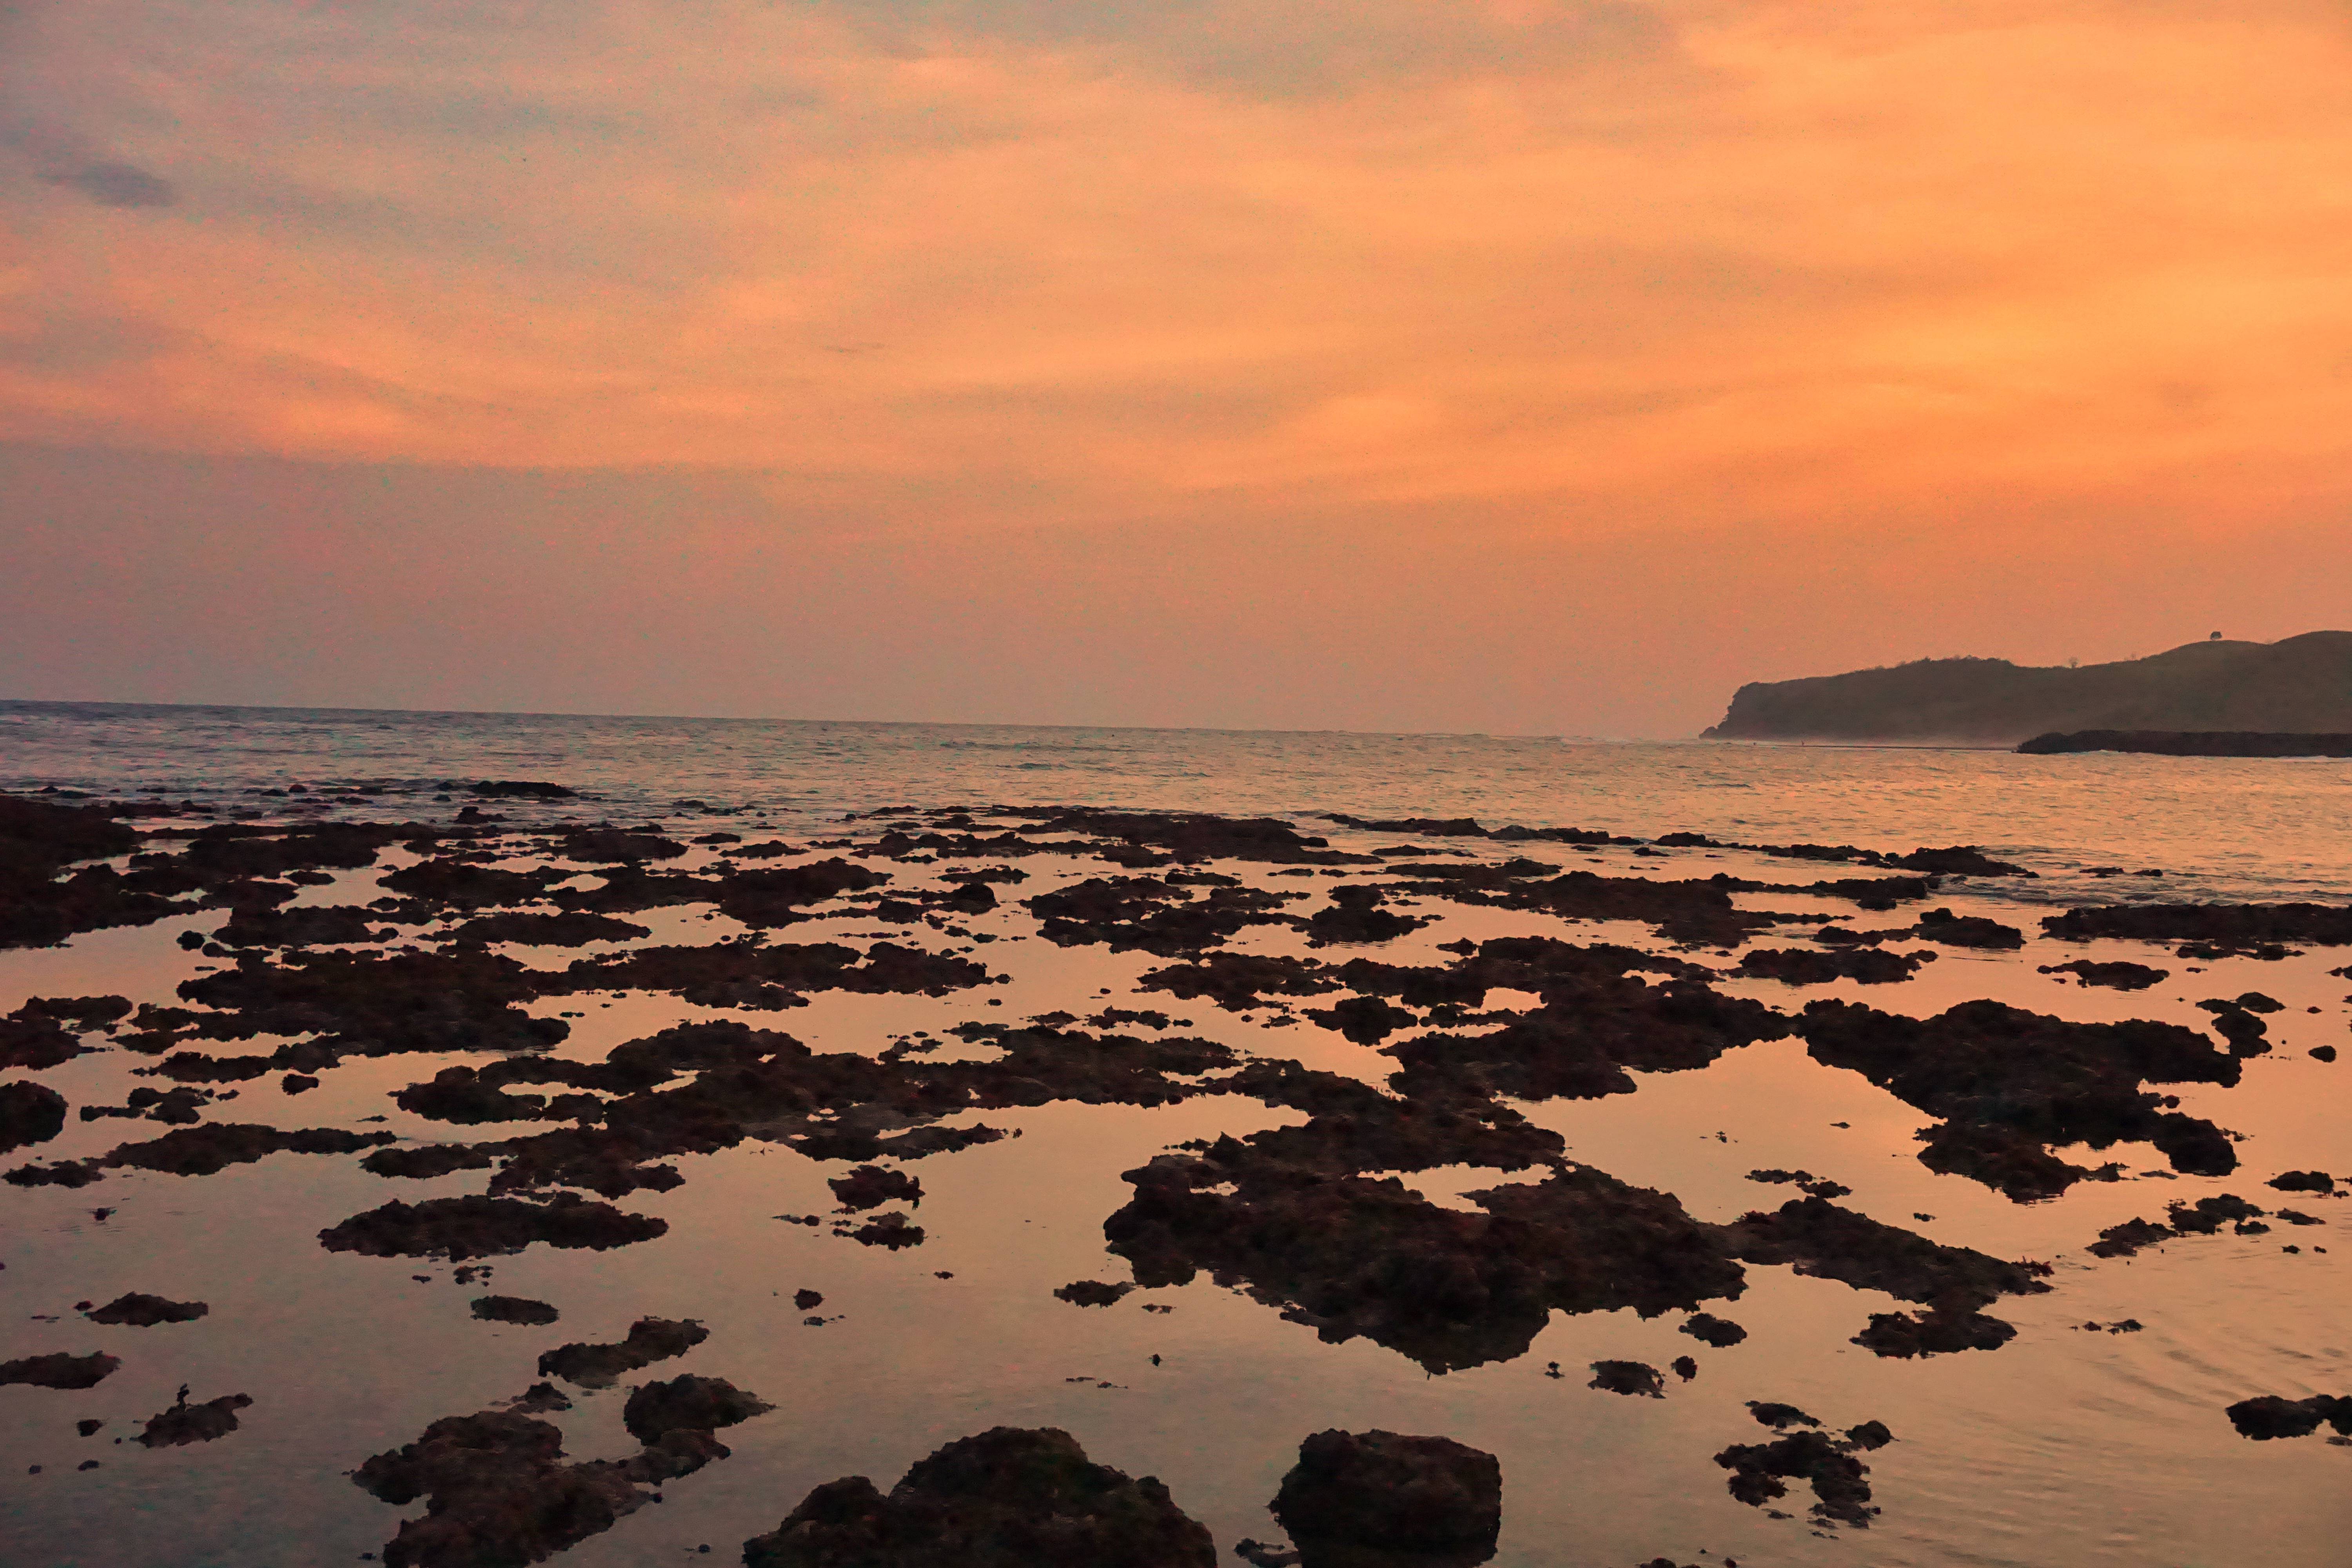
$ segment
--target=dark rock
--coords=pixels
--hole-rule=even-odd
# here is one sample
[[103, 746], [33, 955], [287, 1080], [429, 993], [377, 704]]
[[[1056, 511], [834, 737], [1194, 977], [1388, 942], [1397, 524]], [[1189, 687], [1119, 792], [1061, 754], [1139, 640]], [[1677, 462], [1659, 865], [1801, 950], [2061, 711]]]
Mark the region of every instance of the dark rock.
[[656, 1361], [682, 1355], [709, 1338], [709, 1330], [695, 1320], [676, 1321], [645, 1318], [634, 1322], [624, 1341], [616, 1343], [571, 1342], [541, 1354], [536, 1370], [541, 1376], [556, 1375], [585, 1387], [608, 1387], [625, 1373], [635, 1371]]
[[2165, 1226], [2138, 1217], [2102, 1231], [2099, 1240], [2086, 1248], [2092, 1255], [2104, 1258], [2127, 1257], [2145, 1247], [2171, 1238], [2175, 1233]]
[[1916, 931], [1919, 937], [1943, 945], [1993, 951], [2006, 951], [2022, 948], [2024, 938], [2021, 931], [1985, 918], [1955, 916], [1948, 909], [1935, 909], [1921, 913]]
[[990, 982], [985, 966], [962, 958], [888, 942], [876, 942], [865, 954], [838, 943], [801, 944], [740, 942], [699, 947], [647, 947], [573, 963], [560, 979], [541, 983], [546, 994], [631, 989], [670, 992], [702, 1005], [798, 1006], [798, 993], [834, 989], [862, 994], [918, 994], [940, 996]]
[[0, 1081], [0, 1153], [53, 1140], [63, 1129], [66, 1122], [67, 1101], [60, 1094], [43, 1085], [23, 1080]]
[[589, 863], [630, 862], [679, 858], [687, 852], [684, 845], [655, 833], [629, 831], [604, 826], [571, 829], [560, 837], [556, 851], [570, 859]]
[[829, 1179], [828, 1184], [845, 1209], [862, 1212], [896, 1200], [919, 1205], [923, 1192], [918, 1180], [903, 1171], [889, 1170], [869, 1164], [859, 1166], [844, 1176]]
[[1168, 1154], [1125, 1174], [1137, 1194], [1104, 1226], [1112, 1251], [1129, 1259], [1145, 1287], [1187, 1283], [1203, 1268], [1335, 1343], [1364, 1335], [1439, 1372], [1520, 1355], [1556, 1310], [1578, 1312], [1633, 1307], [1646, 1315], [1739, 1292], [1742, 1271], [1669, 1194], [1628, 1186], [1591, 1167], [1557, 1167], [1544, 1183], [1507, 1184], [1469, 1195], [1486, 1214], [1437, 1207], [1398, 1181], [1344, 1174], [1349, 1170], [1412, 1170], [1465, 1162], [1511, 1168], [1556, 1157], [1554, 1141], [1498, 1105], [1465, 1111], [1394, 1103], [1350, 1083], [1364, 1097], [1347, 1110], [1244, 1140], [1221, 1138], [1197, 1159]]
[[2073, 941], [2115, 938], [2167, 943], [2185, 942], [2217, 944], [2229, 949], [2253, 949], [2293, 942], [2329, 945], [2352, 945], [2352, 908], [2306, 903], [2254, 904], [2176, 903], [2093, 907], [2070, 910], [2042, 920], [2043, 930], [2053, 937]]
[[1382, 890], [1373, 886], [1360, 884], [1333, 889], [1330, 906], [1307, 919], [1307, 929], [1311, 942], [1318, 945], [1336, 943], [1372, 943], [1387, 942], [1430, 923], [1426, 918], [1404, 915], [1380, 907], [1383, 900]]
[[500, 781], [482, 780], [469, 786], [468, 793], [482, 798], [513, 798], [555, 800], [577, 798], [577, 791], [547, 781]]
[[1664, 1378], [1657, 1369], [1638, 1362], [1617, 1360], [1603, 1360], [1590, 1363], [1593, 1376], [1588, 1387], [1625, 1395], [1647, 1395], [1651, 1397], [1663, 1397]]
[[2266, 1184], [2277, 1190], [2287, 1192], [2304, 1192], [2323, 1194], [2333, 1194], [2336, 1181], [2328, 1173], [2317, 1171], [2289, 1171], [2271, 1179]]
[[1671, 1370], [1685, 1383], [1695, 1380], [1698, 1373], [1698, 1364], [1696, 1359], [1688, 1355], [1675, 1357], [1671, 1363]]
[[1391, 1005], [1375, 996], [1349, 996], [1328, 1009], [1306, 1009], [1305, 1016], [1325, 1027], [1334, 1029], [1354, 1043], [1372, 1046], [1399, 1029], [1412, 1026], [1419, 1021], [1412, 1012]]
[[1853, 1004], [1824, 1000], [1810, 1004], [1795, 1025], [1816, 1060], [1853, 1070], [1943, 1122], [1927, 1131], [1921, 1161], [1932, 1169], [1969, 1175], [2021, 1202], [2055, 1195], [2090, 1173], [2050, 1155], [2048, 1147], [2079, 1142], [2101, 1149], [2124, 1141], [2152, 1141], [2181, 1172], [2221, 1175], [2235, 1168], [2236, 1155], [2227, 1137], [2210, 1122], [2163, 1110], [2143, 1083], [2238, 1083], [2242, 1068], [2193, 1030], [2161, 1023], [2078, 1024], [1986, 1001], [1965, 1003], [1928, 1020], [1909, 1019]]
[[542, 1326], [556, 1322], [560, 1317], [559, 1310], [549, 1303], [530, 1299], [496, 1295], [475, 1298], [470, 1304], [471, 1314], [477, 1320], [518, 1325]]
[[1881, 1290], [1905, 1300], [1927, 1303], [1959, 1302], [1972, 1308], [2006, 1295], [2034, 1294], [2051, 1289], [2042, 1279], [2052, 1271], [2047, 1264], [2003, 1261], [1972, 1249], [1944, 1246], [1815, 1197], [1792, 1200], [1771, 1214], [1751, 1213], [1731, 1226], [1716, 1227], [1729, 1253], [1750, 1263], [1791, 1265], [1799, 1273], [1837, 1279], [1858, 1289]]
[[849, 1477], [818, 1487], [770, 1533], [744, 1542], [745, 1568], [1214, 1568], [1216, 1553], [1208, 1531], [1181, 1513], [1156, 1478], [1130, 1479], [1120, 1471], [1092, 1463], [1066, 1431], [998, 1428], [949, 1444], [912, 1467], [886, 1498], [865, 1477]]
[[20, 1012], [0, 1019], [0, 1068], [41, 1070], [55, 1067], [86, 1052], [77, 1036], [48, 1016], [26, 1016]]
[[1693, 1315], [1682, 1325], [1680, 1331], [1715, 1348], [1727, 1348], [1740, 1343], [1748, 1335], [1741, 1325], [1711, 1314], [1701, 1312]]
[[2092, 730], [2039, 734], [2016, 745], [2021, 754], [2061, 754], [2102, 752], [2214, 757], [2352, 757], [2352, 734], [2197, 731], [2139, 731]]
[[1111, 1283], [1091, 1280], [1079, 1280], [1056, 1289], [1052, 1292], [1056, 1299], [1076, 1305], [1087, 1307], [1104, 1307], [1114, 1305], [1136, 1287], [1131, 1283]]
[[357, 1134], [335, 1129], [283, 1130], [254, 1124], [216, 1124], [178, 1130], [151, 1142], [121, 1145], [106, 1155], [45, 1167], [26, 1166], [7, 1173], [11, 1184], [84, 1186], [100, 1179], [102, 1170], [130, 1168], [182, 1175], [210, 1175], [236, 1163], [252, 1163], [277, 1152], [348, 1153], [394, 1142], [390, 1133]]
[[525, 1415], [564, 1411], [572, 1408], [572, 1402], [551, 1383], [542, 1381], [530, 1385], [523, 1394], [505, 1403], [505, 1409]]
[[462, 1144], [431, 1144], [403, 1148], [381, 1148], [360, 1162], [362, 1168], [380, 1176], [413, 1179], [431, 1179], [466, 1169], [487, 1169], [494, 1163], [492, 1153], [486, 1148]]
[[1041, 921], [1041, 935], [1061, 946], [1104, 943], [1115, 951], [1142, 951], [1164, 957], [1183, 957], [1220, 944], [1250, 925], [1298, 923], [1281, 910], [1287, 897], [1236, 885], [1212, 887], [1204, 898], [1196, 899], [1189, 888], [1158, 877], [1091, 879], [1023, 900], [1024, 906]]
[[1776, 1168], [1754, 1170], [1748, 1173], [1747, 1180], [1769, 1184], [1794, 1184], [1809, 1195], [1827, 1199], [1833, 1199], [1852, 1194], [1852, 1189], [1833, 1180], [1816, 1176], [1803, 1170], [1792, 1171]]
[[633, 1390], [625, 1407], [624, 1423], [630, 1434], [650, 1447], [674, 1429], [707, 1432], [740, 1423], [774, 1407], [721, 1379], [682, 1374], [666, 1382], [656, 1381]]
[[254, 1403], [248, 1395], [235, 1393], [198, 1404], [181, 1403], [149, 1418], [136, 1440], [150, 1448], [212, 1441], [236, 1431], [240, 1424], [236, 1413]]
[[803, 1312], [810, 1311], [822, 1305], [825, 1298], [821, 1292], [806, 1288], [796, 1290], [793, 1299], [795, 1309]]
[[75, 861], [104, 858], [125, 854], [137, 845], [138, 833], [113, 821], [101, 808], [62, 805], [11, 795], [0, 795], [0, 870], [14, 872], [48, 872]]
[[[1538, 940], [1491, 942], [1445, 971], [1393, 971], [1356, 960], [1340, 975], [1358, 988], [1400, 987], [1407, 1002], [1440, 1003], [1449, 989], [1480, 998], [1490, 984], [1536, 991], [1544, 1004], [1487, 1034], [1428, 1033], [1385, 1048], [1403, 1065], [1392, 1083], [1410, 1098], [1423, 1099], [1457, 1086], [1527, 1099], [1590, 1098], [1633, 1091], [1632, 1071], [1689, 1071], [1710, 1064], [1728, 1049], [1786, 1034], [1788, 1020], [1759, 1003], [1717, 994], [1684, 971], [1694, 968], [1607, 945], [1584, 948]], [[1651, 985], [1626, 970], [1669, 968], [1664, 983]]]
[[1906, 855], [1884, 862], [1901, 868], [1938, 876], [2033, 877], [2037, 874], [2022, 867], [1986, 857], [1974, 846], [1957, 846], [1939, 848], [1919, 847]]
[[2101, 1258], [2128, 1257], [2143, 1247], [2184, 1236], [2216, 1234], [2224, 1224], [2234, 1226], [2241, 1234], [2257, 1234], [2269, 1228], [2258, 1223], [2265, 1211], [2232, 1194], [2223, 1194], [2199, 1199], [2194, 1204], [2175, 1202], [2168, 1205], [2168, 1225], [2158, 1225], [2139, 1217], [2105, 1229], [2087, 1251]]
[[1338, 983], [1314, 961], [1277, 955], [1221, 953], [1210, 954], [1197, 963], [1181, 964], [1149, 972], [1138, 981], [1138, 989], [1166, 992], [1185, 1000], [1208, 999], [1227, 1011], [1246, 1011], [1260, 1005], [1265, 997], [1312, 995], [1338, 989]]
[[561, 1431], [516, 1409], [443, 1418], [431, 1424], [414, 1444], [368, 1458], [352, 1475], [353, 1482], [386, 1502], [403, 1506], [425, 1497], [426, 1514], [404, 1522], [382, 1553], [387, 1568], [495, 1568], [535, 1563], [601, 1532], [659, 1495], [648, 1489], [696, 1470], [729, 1451], [706, 1431], [674, 1430], [628, 1459], [563, 1464]]
[[[1864, 1422], [1841, 1438], [1817, 1429], [1820, 1423], [1791, 1406], [1750, 1402], [1750, 1409], [1759, 1421], [1786, 1434], [1768, 1443], [1730, 1446], [1715, 1456], [1717, 1465], [1732, 1472], [1727, 1487], [1734, 1498], [1757, 1508], [1786, 1496], [1790, 1479], [1809, 1481], [1817, 1499], [1811, 1510], [1817, 1521], [1864, 1528], [1880, 1510], [1872, 1505], [1867, 1468], [1854, 1455], [1884, 1446], [1894, 1438], [1882, 1422]], [[1787, 1433], [1790, 1425], [1805, 1428]]]
[[511, 942], [540, 946], [574, 947], [595, 942], [636, 940], [651, 935], [650, 929], [613, 916], [579, 910], [554, 912], [505, 911], [475, 917], [451, 931], [448, 940], [460, 942]]
[[1873, 1314], [1865, 1330], [1851, 1341], [1881, 1356], [1906, 1359], [1969, 1350], [1996, 1350], [2016, 1336], [2014, 1325], [1983, 1314], [1963, 1310], [1933, 1310], [1920, 1313]]
[[2291, 1401], [2276, 1395], [2263, 1395], [2230, 1405], [2225, 1413], [2241, 1436], [2259, 1441], [2307, 1436], [2325, 1421], [2340, 1435], [2352, 1435], [2352, 1397], [2316, 1395], [2299, 1401]]
[[646, 1240], [667, 1234], [667, 1223], [657, 1217], [635, 1215], [564, 1193], [547, 1204], [479, 1196], [432, 1199], [414, 1205], [396, 1200], [320, 1232], [320, 1244], [330, 1251], [352, 1251], [370, 1256], [446, 1257], [455, 1260], [519, 1252], [534, 1241], [558, 1247], [604, 1249]]
[[1302, 1441], [1297, 1463], [1286, 1476], [1270, 1508], [1308, 1563], [1349, 1560], [1348, 1547], [1388, 1552], [1446, 1552], [1444, 1562], [1467, 1564], [1484, 1562], [1494, 1552], [1499, 1532], [1502, 1494], [1500, 1465], [1494, 1456], [1440, 1436], [1416, 1436], [1379, 1430], [1354, 1434], [1332, 1428]]
[[894, 1251], [906, 1247], [922, 1245], [926, 1234], [922, 1227], [913, 1225], [904, 1214], [894, 1212], [879, 1215], [851, 1231], [851, 1237], [865, 1246], [880, 1246]]
[[1793, 1426], [1819, 1427], [1822, 1424], [1819, 1419], [1789, 1404], [1765, 1401], [1748, 1401], [1746, 1405], [1753, 1417], [1760, 1424], [1780, 1431]]
[[1889, 984], [1908, 980], [1929, 954], [1894, 953], [1872, 946], [1826, 952], [1802, 949], [1759, 949], [1745, 953], [1738, 967], [1732, 972], [1736, 977], [1770, 979], [1793, 986], [1826, 984], [1844, 978], [1862, 984]]
[[176, 1302], [161, 1296], [129, 1292], [85, 1314], [90, 1321], [108, 1325], [153, 1326], [161, 1323], [194, 1321], [207, 1315], [209, 1309], [205, 1302]]
[[120, 1359], [99, 1352], [79, 1356], [60, 1352], [0, 1362], [0, 1384], [19, 1384], [55, 1389], [83, 1389], [94, 1386], [120, 1367]]
[[2102, 963], [2084, 960], [2078, 960], [2058, 964], [2039, 966], [2038, 972], [2044, 973], [2071, 973], [2076, 976], [2079, 984], [2132, 991], [2147, 989], [2169, 977], [2169, 971], [2122, 961]]

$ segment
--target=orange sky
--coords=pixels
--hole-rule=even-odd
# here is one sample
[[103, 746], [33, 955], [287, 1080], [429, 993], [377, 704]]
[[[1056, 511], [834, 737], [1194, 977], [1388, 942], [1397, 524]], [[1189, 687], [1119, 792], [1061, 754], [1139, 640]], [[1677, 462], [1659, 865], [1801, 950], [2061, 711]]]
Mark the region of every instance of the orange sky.
[[[0, 0], [0, 538], [27, 567], [0, 587], [0, 695], [665, 709], [821, 716], [1689, 732], [1741, 681], [1965, 650], [2036, 660], [2126, 657], [2223, 629], [2263, 638], [2347, 621], [2341, 519], [2352, 474], [2352, 16], [2338, 4], [2002, 3], [1100, 0]], [[197, 605], [229, 606], [268, 647], [299, 646], [320, 602], [346, 606], [333, 657], [257, 661]], [[494, 649], [469, 616], [476, 552], [529, 604]], [[625, 631], [635, 673], [603, 670], [571, 646], [566, 595]], [[355, 542], [404, 528], [422, 552], [388, 574]], [[693, 636], [716, 615], [756, 623], [722, 648]]]

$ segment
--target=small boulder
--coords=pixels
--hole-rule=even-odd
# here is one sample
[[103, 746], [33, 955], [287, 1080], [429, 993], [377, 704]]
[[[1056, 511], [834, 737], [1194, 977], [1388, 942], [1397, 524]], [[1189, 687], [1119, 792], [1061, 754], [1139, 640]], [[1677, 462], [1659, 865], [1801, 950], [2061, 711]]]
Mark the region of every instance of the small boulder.
[[913, 1466], [887, 1497], [862, 1475], [818, 1486], [773, 1531], [744, 1542], [742, 1561], [748, 1568], [1216, 1568], [1216, 1551], [1207, 1531], [1181, 1512], [1156, 1477], [1136, 1478], [1089, 1461], [1077, 1442], [1062, 1430], [1000, 1427], [949, 1444]]
[[1346, 1556], [1350, 1547], [1380, 1551], [1463, 1553], [1464, 1563], [1484, 1562], [1497, 1543], [1501, 1509], [1501, 1470], [1496, 1457], [1441, 1436], [1411, 1436], [1379, 1430], [1355, 1434], [1334, 1429], [1314, 1434], [1301, 1444], [1298, 1462], [1286, 1477], [1270, 1509], [1310, 1563], [1320, 1557]]

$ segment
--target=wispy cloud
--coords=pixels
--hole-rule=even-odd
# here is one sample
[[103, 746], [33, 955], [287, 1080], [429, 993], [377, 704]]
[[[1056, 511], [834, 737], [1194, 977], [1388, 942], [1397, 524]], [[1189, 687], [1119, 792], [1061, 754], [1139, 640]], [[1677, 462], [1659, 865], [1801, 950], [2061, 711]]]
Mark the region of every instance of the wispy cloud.
[[[1470, 4], [890, 0], [548, 6], [221, 0], [82, 0], [18, 14], [0, 100], [71, 156], [13, 133], [27, 174], [0, 291], [0, 436], [518, 466], [700, 463], [943, 493], [975, 518], [1053, 510], [1175, 518], [1340, 501], [1539, 509], [1580, 525], [1934, 508], [1958, 495], [2146, 494], [2221, 514], [2267, 485], [2292, 495], [2352, 468], [2352, 301], [2340, 286], [2352, 141], [2339, 101], [2352, 51], [2341, 11], [2313, 0], [2208, 6], [1965, 0], [1893, 9], [1853, 0], [1483, 0]], [[11, 350], [117, 323], [106, 354]]]

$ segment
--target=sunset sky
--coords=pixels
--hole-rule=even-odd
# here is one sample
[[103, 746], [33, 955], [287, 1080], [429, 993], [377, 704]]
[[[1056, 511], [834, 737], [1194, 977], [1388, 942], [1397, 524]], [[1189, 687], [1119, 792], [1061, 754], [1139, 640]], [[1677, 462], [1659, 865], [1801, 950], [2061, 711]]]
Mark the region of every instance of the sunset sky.
[[2336, 0], [0, 0], [0, 696], [869, 718], [1677, 735], [1713, 721], [1738, 683], [1967, 651], [2040, 663], [2133, 657], [2220, 631], [2262, 640], [2352, 622], [2352, 11]]

